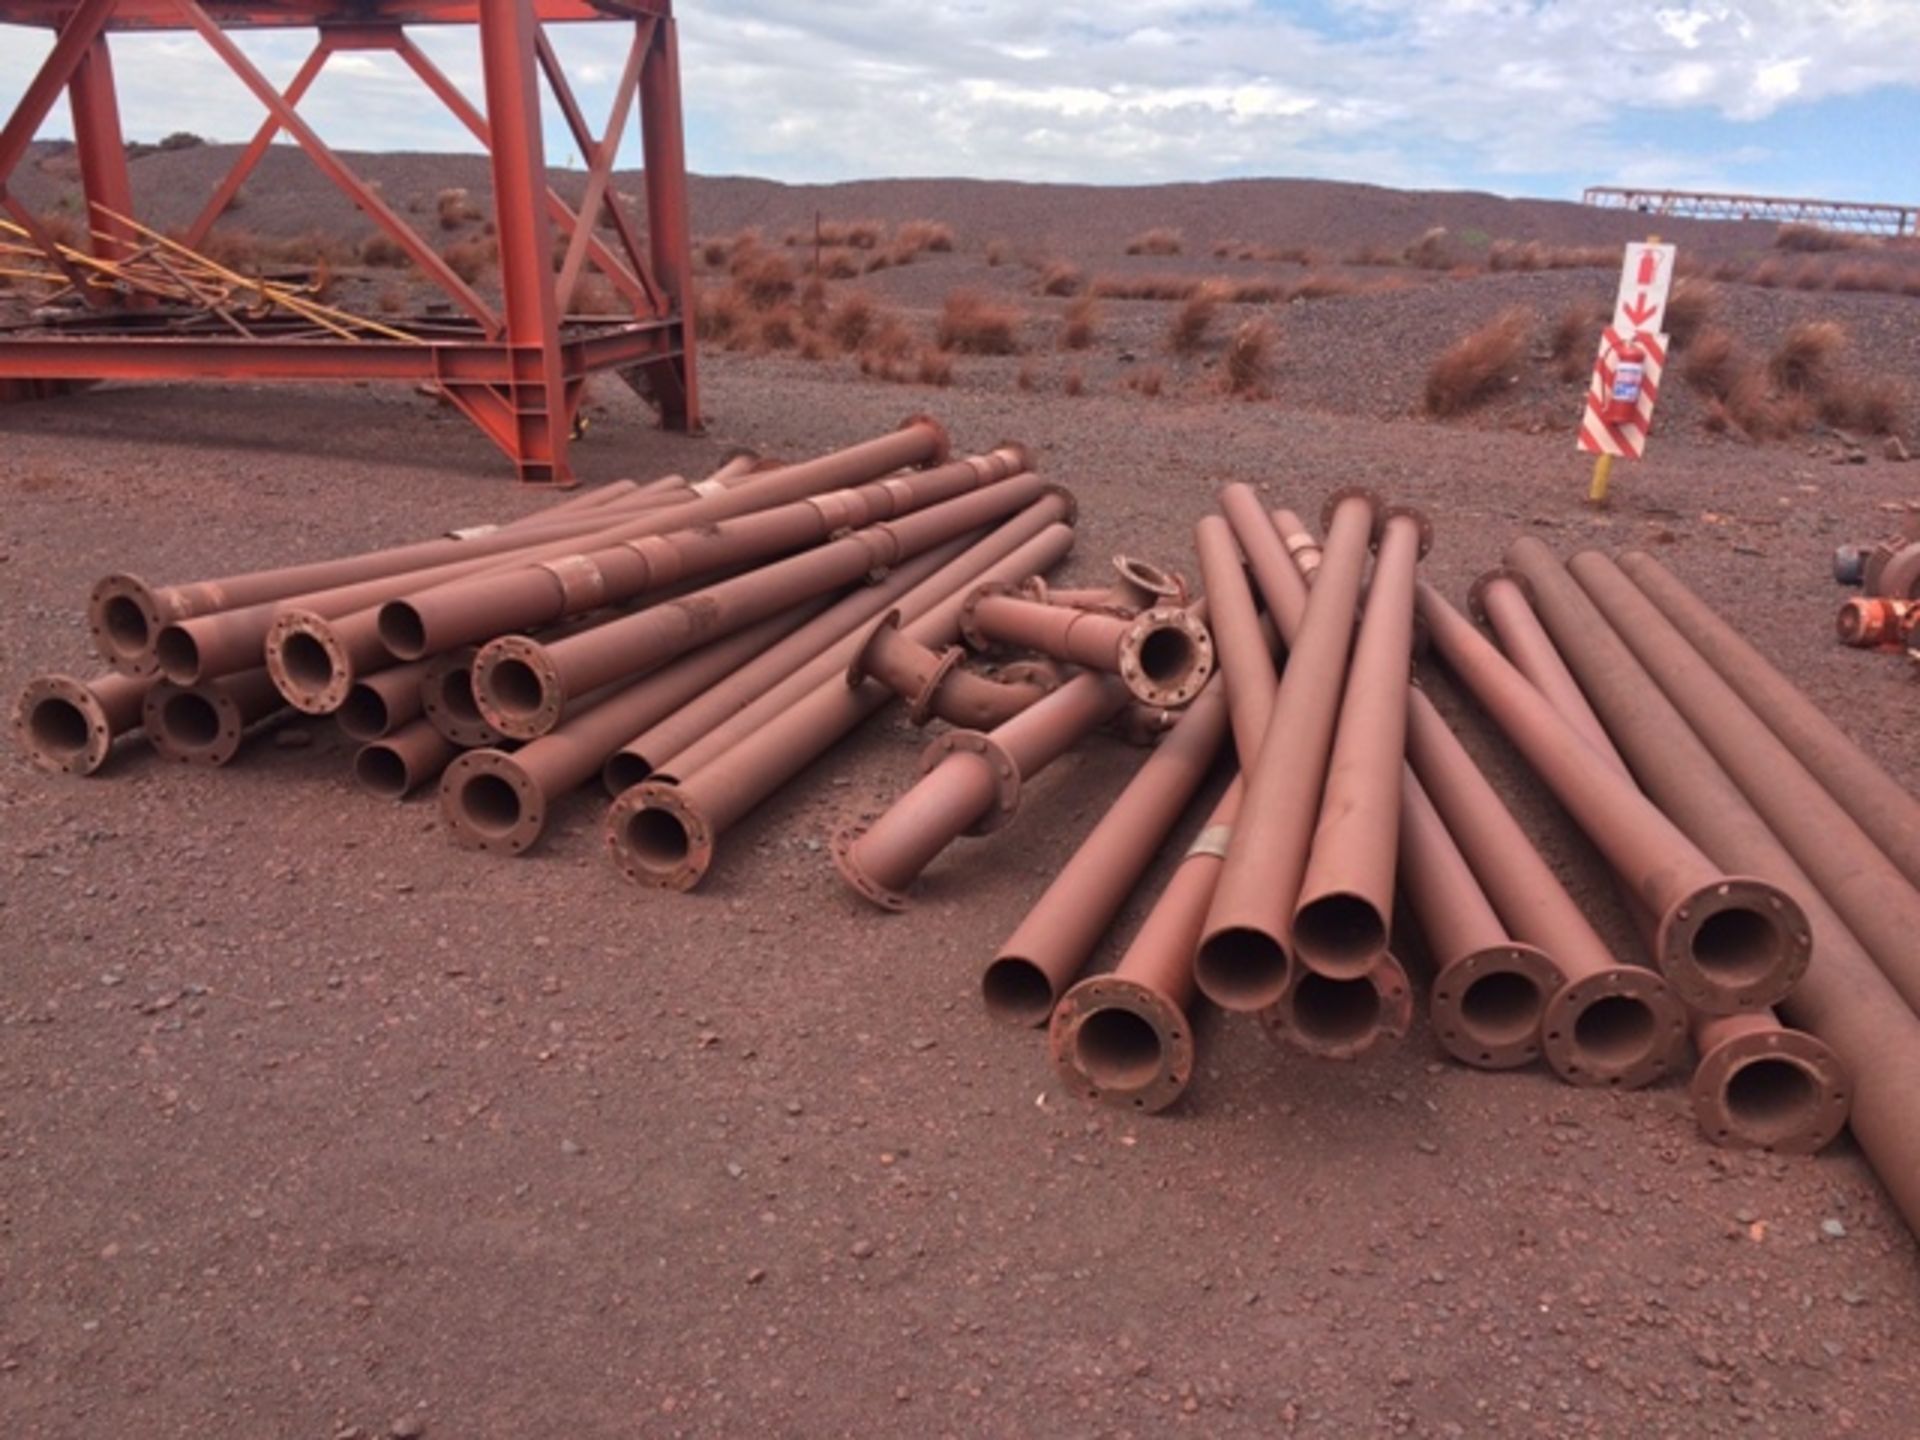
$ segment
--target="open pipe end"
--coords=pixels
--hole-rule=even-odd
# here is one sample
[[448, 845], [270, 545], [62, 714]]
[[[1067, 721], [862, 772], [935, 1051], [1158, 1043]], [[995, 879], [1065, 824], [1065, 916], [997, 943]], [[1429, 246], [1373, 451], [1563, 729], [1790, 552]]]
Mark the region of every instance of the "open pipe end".
[[443, 774], [439, 791], [442, 814], [452, 839], [464, 847], [519, 855], [534, 844], [543, 830], [548, 808], [544, 792], [513, 756], [496, 749], [476, 749], [457, 756]]
[[362, 746], [356, 753], [354, 760], [354, 776], [361, 787], [377, 797], [397, 801], [402, 799], [419, 783], [405, 755], [396, 747], [384, 741], [375, 741]]
[[377, 613], [377, 630], [382, 644], [397, 658], [408, 661], [424, 658], [427, 653], [428, 642], [425, 622], [416, 607], [406, 599], [394, 599], [383, 604]]
[[1430, 1000], [1430, 1015], [1435, 1032], [1446, 1050], [1465, 1064], [1484, 1069], [1516, 1068], [1530, 1063], [1541, 1054], [1541, 1024], [1548, 998], [1560, 987], [1560, 976], [1549, 959], [1531, 946], [1511, 943], [1479, 949], [1448, 966], [1435, 978]]
[[684, 891], [693, 889], [710, 869], [714, 854], [715, 833], [705, 817], [673, 786], [655, 779], [620, 793], [608, 811], [605, 834], [612, 857], [627, 878], [641, 884]]
[[54, 773], [85, 775], [95, 773], [106, 761], [114, 738], [109, 719], [94, 693], [83, 683], [61, 674], [36, 677], [25, 686], [15, 707], [16, 742], [36, 767]]
[[931, 414], [917, 413], [905, 418], [897, 428], [904, 430], [919, 427], [930, 431], [934, 438], [933, 454], [922, 462], [922, 468], [931, 468], [946, 463], [952, 454], [953, 444], [950, 433], [945, 425]]
[[990, 1017], [1007, 1024], [1036, 1028], [1048, 1023], [1058, 998], [1053, 982], [1044, 968], [1030, 959], [1014, 953], [1002, 953], [988, 963], [981, 975], [982, 1000]]
[[143, 727], [156, 752], [170, 760], [216, 767], [228, 763], [239, 750], [244, 731], [243, 718], [232, 698], [216, 685], [183, 687], [162, 679], [153, 686], [143, 701]]
[[183, 687], [198, 684], [201, 678], [201, 658], [198, 644], [191, 632], [180, 623], [166, 623], [155, 632], [152, 651], [157, 672], [173, 685]]
[[1641, 966], [1613, 965], [1562, 987], [1549, 998], [1541, 1020], [1541, 1047], [1550, 1066], [1569, 1084], [1634, 1089], [1654, 1083], [1682, 1060], [1687, 1040], [1686, 1011], [1668, 981], [1657, 972]]
[[1330, 531], [1337, 512], [1351, 502], [1364, 503], [1368, 510], [1370, 539], [1377, 544], [1384, 522], [1384, 504], [1377, 492], [1365, 486], [1350, 486], [1335, 490], [1324, 502], [1319, 524], [1323, 534]]
[[1357, 893], [1337, 891], [1319, 896], [1300, 907], [1293, 918], [1291, 937], [1294, 955], [1302, 965], [1332, 980], [1362, 979], [1386, 952], [1388, 943], [1387, 920], [1376, 905]]
[[393, 728], [391, 711], [386, 698], [377, 687], [359, 681], [350, 687], [335, 716], [343, 732], [353, 739], [369, 742], [382, 738]]
[[1174, 708], [1191, 702], [1214, 672], [1214, 643], [1207, 626], [1186, 609], [1165, 606], [1146, 611], [1132, 623], [1122, 640], [1119, 651], [1119, 673], [1130, 691], [1139, 699], [1151, 705]]
[[908, 908], [906, 895], [885, 885], [871, 875], [862, 864], [858, 851], [858, 842], [866, 834], [867, 826], [858, 824], [841, 826], [830, 838], [830, 849], [835, 866], [842, 877], [855, 892], [879, 908], [896, 914]]
[[1486, 607], [1487, 594], [1495, 585], [1503, 582], [1512, 584], [1517, 587], [1531, 608], [1534, 601], [1534, 592], [1531, 582], [1522, 572], [1507, 565], [1501, 565], [1488, 570], [1475, 579], [1468, 592], [1468, 610], [1474, 620], [1483, 625], [1490, 623]]
[[504, 636], [490, 642], [478, 651], [472, 669], [472, 690], [481, 714], [488, 723], [508, 737], [526, 740], [537, 738], [551, 730], [559, 721], [567, 694], [546, 647], [524, 636]]
[[1403, 966], [1389, 953], [1380, 955], [1366, 973], [1357, 979], [1335, 979], [1300, 968], [1279, 1000], [1260, 1014], [1272, 1038], [1320, 1059], [1354, 1060], [1383, 1043], [1403, 1038], [1412, 1024], [1412, 990]]
[[1803, 975], [1811, 957], [1811, 930], [1803, 911], [1788, 894], [1766, 881], [1747, 877], [1723, 877], [1682, 898], [1662, 918], [1656, 938], [1654, 958], [1682, 1001], [1709, 1014], [1729, 1014], [1766, 1008], [1787, 995]]
[[288, 611], [278, 615], [270, 629], [265, 644], [266, 668], [277, 690], [296, 709], [309, 714], [330, 714], [341, 708], [354, 681], [354, 667], [325, 618], [307, 611]]
[[465, 747], [498, 745], [506, 737], [488, 722], [481, 713], [472, 685], [472, 664], [477, 651], [469, 646], [445, 653], [429, 664], [421, 679], [422, 710], [434, 728], [453, 744]]
[[136, 676], [157, 673], [158, 663], [153, 651], [155, 639], [168, 621], [150, 587], [136, 576], [117, 572], [101, 578], [89, 596], [88, 620], [97, 653], [118, 672]]
[[604, 788], [610, 796], [615, 796], [653, 777], [654, 771], [650, 761], [638, 753], [623, 749], [613, 753], [602, 766], [602, 780]]
[[1283, 945], [1271, 934], [1249, 926], [1231, 926], [1204, 937], [1195, 958], [1195, 983], [1202, 994], [1224, 1009], [1243, 1012], [1260, 1011], [1274, 1004], [1287, 989], [1292, 963]]
[[1787, 1153], [1813, 1153], [1828, 1145], [1845, 1125], [1850, 1111], [1852, 1087], [1848, 1072], [1829, 1047], [1812, 1034], [1784, 1027], [1733, 1036], [1710, 1049], [1698, 1064], [1689, 1088], [1696, 1116], [1704, 1133], [1717, 1144]]
[[1167, 995], [1134, 981], [1108, 974], [1083, 981], [1071, 988], [1055, 1010], [1048, 1035], [1052, 1064], [1067, 1088], [1084, 1098], [1128, 1109], [1156, 1113], [1178, 1100], [1192, 1077], [1195, 1053], [1188, 1016]]
[[1138, 601], [1140, 608], [1162, 603], [1178, 606], [1186, 605], [1190, 596], [1189, 584], [1184, 576], [1140, 558], [1117, 553], [1111, 561], [1123, 587], [1130, 591]]

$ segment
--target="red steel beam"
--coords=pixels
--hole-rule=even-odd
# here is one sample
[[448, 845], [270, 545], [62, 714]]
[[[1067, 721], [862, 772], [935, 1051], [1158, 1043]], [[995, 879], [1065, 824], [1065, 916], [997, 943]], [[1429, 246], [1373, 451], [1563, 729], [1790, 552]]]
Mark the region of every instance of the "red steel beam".
[[[284, 28], [307, 25], [351, 24], [370, 20], [392, 24], [476, 24], [477, 0], [319, 0], [303, 5], [267, 0], [211, 0], [209, 7], [225, 29]], [[578, 22], [635, 19], [670, 14], [670, 0], [530, 0], [534, 16], [540, 22]], [[172, 0], [116, 0], [109, 27], [114, 30], [175, 31], [185, 29]], [[0, 22], [59, 28], [73, 9], [72, 0], [5, 0], [0, 6]]]
[[[639, 83], [642, 59], [650, 37], [650, 26], [644, 23], [631, 48], [601, 140], [592, 154], [587, 185], [578, 209], [581, 223], [575, 228], [555, 285], [556, 302], [562, 315], [570, 309], [571, 297], [604, 200], [606, 211], [625, 237], [626, 220], [614, 197], [608, 193], [612, 169]], [[543, 33], [539, 38], [543, 65], [551, 50]], [[550, 85], [558, 71], [557, 62], [548, 70]]]
[[[188, 248], [199, 249], [213, 225], [231, 204], [280, 131], [281, 125], [276, 116], [268, 116], [181, 240]], [[335, 47], [332, 36], [323, 36], [281, 96], [288, 108], [296, 107], [319, 74]]]
[[[113, 71], [105, 35], [100, 36], [87, 48], [69, 79], [68, 91], [88, 222], [89, 249], [100, 259], [117, 260], [131, 251], [138, 242], [135, 232], [120, 218], [133, 213], [131, 185], [115, 90]], [[98, 294], [103, 304], [112, 297], [89, 286], [82, 295]]]
[[655, 27], [642, 72], [640, 100], [652, 274], [671, 301], [680, 327], [680, 366], [655, 366], [649, 373], [670, 381], [673, 388], [655, 390], [664, 424], [697, 432], [701, 427], [693, 328], [695, 324], [689, 210], [686, 183], [676, 24], [668, 14]]

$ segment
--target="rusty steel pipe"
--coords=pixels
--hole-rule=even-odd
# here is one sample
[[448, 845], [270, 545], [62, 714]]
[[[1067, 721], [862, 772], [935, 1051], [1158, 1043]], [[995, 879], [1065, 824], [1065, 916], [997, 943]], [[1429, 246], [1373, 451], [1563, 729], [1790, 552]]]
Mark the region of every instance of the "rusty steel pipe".
[[1230, 713], [1230, 726], [1242, 774], [1254, 764], [1266, 730], [1279, 680], [1270, 642], [1262, 626], [1247, 577], [1241, 549], [1226, 518], [1209, 514], [1195, 524], [1194, 539], [1204, 588], [1208, 601], [1221, 677]]
[[1329, 980], [1361, 980], [1387, 951], [1394, 895], [1406, 710], [1413, 639], [1413, 593], [1417, 563], [1431, 545], [1431, 525], [1419, 512], [1391, 506], [1384, 513], [1376, 557], [1338, 717], [1310, 856], [1291, 924], [1291, 948], [1298, 962]]
[[[630, 479], [618, 479], [590, 489], [583, 490], [567, 498], [531, 511], [527, 514], [500, 524], [498, 528], [503, 531], [512, 530], [574, 516], [586, 511], [592, 511], [616, 502], [629, 502], [642, 492], [640, 483]], [[661, 479], [672, 481], [680, 477], [668, 476]]]
[[447, 767], [440, 786], [440, 805], [450, 838], [458, 845], [499, 853], [522, 854], [540, 838], [555, 803], [599, 774], [610, 753], [641, 730], [680, 707], [819, 613], [827, 603], [824, 597], [778, 614], [696, 650], [567, 717], [549, 733], [510, 752], [496, 748], [469, 749]]
[[1821, 784], [1915, 886], [1920, 886], [1920, 800], [1869, 756], [1763, 654], [1650, 555], [1630, 550], [1619, 557], [1619, 566]]
[[1237, 775], [1223, 794], [1112, 972], [1084, 979], [1067, 991], [1053, 1010], [1049, 1030], [1049, 1055], [1065, 1087], [1086, 1099], [1149, 1112], [1161, 1111], [1176, 1101], [1190, 1082], [1196, 1057], [1189, 1014], [1195, 998], [1194, 958], [1245, 789]]
[[[1354, 627], [1354, 613], [1374, 519], [1374, 500], [1362, 492], [1340, 492], [1328, 502], [1331, 520], [1326, 557], [1280, 680], [1258, 760], [1248, 775], [1245, 801], [1216, 890], [1195, 967], [1198, 988], [1223, 1009], [1260, 1010], [1282, 998], [1292, 967], [1286, 936], [1316, 818]], [[1229, 510], [1228, 517], [1245, 548], [1254, 523]], [[1272, 535], [1272, 522], [1249, 493], [1258, 527]]]
[[535, 563], [504, 573], [488, 573], [400, 596], [379, 607], [378, 634], [386, 649], [401, 659], [415, 659], [458, 645], [550, 624], [579, 613], [630, 600], [680, 581], [709, 578], [732, 568], [759, 563], [818, 544], [840, 531], [871, 525], [951, 499], [1023, 471], [1028, 457], [1023, 447], [1009, 445], [988, 454], [901, 477], [830, 492], [700, 527], [652, 534]]
[[420, 687], [424, 715], [433, 728], [460, 749], [499, 744], [507, 738], [488, 723], [480, 711], [472, 689], [472, 666], [478, 648], [469, 646], [446, 652], [424, 663]]
[[989, 728], [1005, 722], [1057, 687], [1034, 681], [1009, 682], [993, 679], [964, 668], [967, 650], [956, 644], [939, 653], [901, 633], [901, 614], [896, 610], [889, 612], [870, 628], [847, 673], [852, 684], [873, 676], [907, 703], [909, 722], [920, 727], [935, 717], [964, 728]]
[[231, 762], [255, 725], [284, 709], [284, 704], [263, 666], [186, 687], [163, 679], [152, 683], [143, 700], [143, 729], [156, 752], [169, 760], [216, 767]]
[[500, 730], [518, 738], [533, 738], [551, 728], [569, 696], [625, 675], [635, 674], [807, 598], [834, 590], [1027, 506], [1044, 492], [1048, 482], [1026, 473], [889, 521], [861, 528], [838, 540], [607, 623], [550, 646], [523, 636], [503, 636], [482, 647], [474, 667], [474, 689], [484, 715]]
[[1004, 826], [1017, 810], [1025, 783], [1124, 708], [1127, 691], [1115, 676], [1089, 671], [1077, 675], [1057, 690], [990, 732], [953, 729], [936, 738], [921, 756], [921, 778], [874, 821], [841, 826], [832, 834], [830, 849], [837, 868], [852, 890], [879, 908], [896, 912], [906, 908], [908, 887], [940, 852], [964, 834], [985, 835]]
[[[795, 701], [783, 701], [777, 717], [757, 722], [746, 736], [700, 767], [682, 772], [672, 784], [655, 778], [621, 793], [607, 813], [607, 839], [616, 864], [635, 882], [683, 890], [695, 887], [710, 869], [718, 836], [893, 697], [892, 692], [872, 679], [849, 688], [843, 673], [834, 675]], [[966, 590], [980, 578], [1015, 580], [1055, 565], [1072, 547], [1073, 531], [1057, 521], [1009, 551], [998, 534], [976, 546], [943, 573], [950, 592], [912, 624], [911, 633], [927, 644], [951, 644], [958, 631], [958, 612]], [[1054, 494], [1046, 513], [1070, 513], [1070, 501]], [[1016, 520], [1015, 533], [1026, 527]]]
[[17, 745], [35, 766], [48, 772], [81, 775], [93, 774], [106, 762], [115, 738], [141, 725], [143, 700], [152, 680], [109, 671], [85, 681], [57, 673], [38, 676], [29, 681], [15, 703], [14, 726]]
[[1619, 964], [1430, 699], [1416, 686], [1408, 708], [1408, 755], [1419, 780], [1510, 935], [1540, 951], [1552, 963], [1562, 982], [1549, 999], [1542, 1017], [1541, 1045], [1549, 1065], [1569, 1084], [1637, 1088], [1659, 1079], [1681, 1060], [1687, 1040], [1687, 1013], [1664, 976], [1647, 966]]
[[1336, 979], [1300, 966], [1294, 968], [1280, 997], [1257, 1016], [1271, 1039], [1316, 1058], [1345, 1061], [1359, 1058], [1383, 1043], [1403, 1039], [1411, 1025], [1413, 1009], [1412, 988], [1403, 964], [1390, 952], [1382, 950], [1360, 976]]
[[1055, 587], [1040, 576], [1022, 583], [1022, 589], [1029, 597], [1044, 603], [1075, 608], [1133, 613], [1159, 605], [1187, 606], [1191, 598], [1186, 578], [1179, 573], [1134, 556], [1116, 554], [1111, 561], [1117, 577], [1109, 587]]
[[356, 681], [335, 715], [341, 730], [351, 738], [366, 742], [376, 740], [420, 717], [425, 706], [421, 687], [430, 662], [418, 661], [380, 671]]
[[1536, 689], [1542, 693], [1594, 751], [1622, 774], [1631, 775], [1606, 730], [1535, 611], [1535, 598], [1531, 582], [1523, 572], [1505, 565], [1480, 575], [1469, 592], [1469, 612], [1492, 629], [1502, 652]]
[[[668, 781], [698, 771], [770, 723], [832, 679], [845, 689], [848, 670], [865, 637], [856, 633], [837, 642], [671, 754], [662, 749], [654, 779]], [[912, 628], [932, 611], [951, 608], [956, 617], [965, 592], [954, 593], [959, 576], [983, 574], [989, 564], [1057, 523], [1071, 524], [1075, 507], [1069, 492], [1054, 486], [1049, 494], [900, 597], [898, 602], [910, 634], [928, 643], [950, 644], [958, 637], [957, 623], [934, 632]]]
[[1190, 703], [1213, 671], [1213, 640], [1205, 624], [1188, 609], [1162, 606], [1148, 609], [1131, 618], [1045, 603], [1010, 593], [1012, 587], [983, 587], [970, 596], [962, 614], [962, 634], [976, 650], [1005, 644], [1031, 650], [1056, 660], [1120, 675], [1133, 696], [1148, 704], [1172, 709]]
[[[1794, 755], [1710, 668], [1702, 672], [1700, 655], [1612, 561], [1594, 551], [1574, 556], [1566, 583], [1577, 585], [1699, 739], [1911, 1007], [1920, 1011], [1920, 896], [1886, 855]], [[1528, 559], [1546, 569], [1557, 562], [1528, 552]]]
[[1847, 1124], [1852, 1098], [1852, 1079], [1832, 1049], [1814, 1035], [1782, 1026], [1772, 1015], [1742, 1014], [1729, 1016], [1696, 1016], [1693, 1028], [1695, 1047], [1701, 1058], [1689, 1085], [1689, 1097], [1701, 1130], [1718, 1144], [1786, 1153], [1811, 1154], [1827, 1146]]
[[396, 801], [437, 778], [461, 751], [427, 720], [420, 717], [360, 747], [353, 760], [356, 781], [371, 794]]
[[1420, 608], [1434, 645], [1648, 910], [1658, 917], [1654, 960], [1684, 1001], [1712, 1014], [1764, 1006], [1779, 998], [1781, 981], [1804, 970], [1811, 942], [1804, 913], [1794, 899], [1766, 880], [1722, 872], [1633, 785], [1610, 768], [1504, 656], [1430, 586], [1419, 587]]
[[904, 598], [967, 551], [978, 536], [978, 531], [912, 558], [873, 584], [860, 586], [800, 628], [697, 697], [636, 736], [608, 758], [601, 777], [611, 797], [653, 776], [656, 758], [665, 759], [683, 751], [776, 687], [795, 679], [808, 690], [836, 670], [835, 653], [860, 625]]
[[1034, 1026], [1046, 1024], [1062, 991], [1079, 972], [1150, 865], [1210, 771], [1228, 731], [1228, 708], [1222, 683], [1215, 678], [1184, 713], [1165, 741], [1150, 755], [983, 970], [980, 991], [989, 1016], [1008, 1023]]
[[1403, 765], [1400, 840], [1401, 879], [1435, 963], [1428, 1009], [1436, 1036], [1450, 1055], [1476, 1068], [1503, 1069], [1526, 1065], [1540, 1056], [1541, 1021], [1549, 998], [1563, 980], [1545, 953], [1512, 937], [1410, 766]]

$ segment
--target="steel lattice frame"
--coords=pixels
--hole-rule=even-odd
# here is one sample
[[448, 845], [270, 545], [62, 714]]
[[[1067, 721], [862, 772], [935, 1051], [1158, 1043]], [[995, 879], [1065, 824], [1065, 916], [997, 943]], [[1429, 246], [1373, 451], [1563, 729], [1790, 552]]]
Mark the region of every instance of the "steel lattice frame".
[[[447, 296], [461, 316], [408, 327], [413, 340], [155, 335], [138, 307], [97, 286], [80, 288], [97, 308], [73, 335], [0, 334], [0, 399], [45, 394], [106, 379], [399, 380], [433, 383], [515, 462], [522, 481], [569, 484], [568, 441], [587, 375], [612, 368], [652, 402], [671, 428], [699, 428], [687, 202], [676, 36], [670, 0], [118, 0], [0, 0], [0, 23], [42, 25], [58, 32], [54, 47], [0, 132], [0, 208], [28, 233], [53, 266], [82, 278], [7, 184], [63, 89], [69, 98], [93, 255], [107, 261], [133, 253], [140, 235], [117, 218], [134, 212], [107, 37], [114, 30], [195, 31], [263, 104], [269, 115], [181, 240], [197, 248], [282, 131]], [[302, 120], [296, 107], [331, 55], [379, 49], [395, 53], [488, 151], [503, 297], [498, 312]], [[631, 20], [635, 31], [604, 132], [592, 132], [543, 29], [544, 23]], [[478, 108], [412, 43], [405, 26], [467, 23], [478, 27], [485, 92]], [[317, 45], [285, 91], [276, 90], [232, 40], [232, 29], [316, 27]], [[589, 167], [583, 201], [575, 210], [547, 184], [540, 116], [542, 75]], [[619, 204], [609, 182], [620, 139], [637, 102], [644, 155], [644, 237]], [[588, 264], [604, 275], [632, 313], [616, 317], [568, 316], [565, 302]], [[555, 228], [570, 239], [555, 275]], [[594, 232], [604, 214], [612, 243]]]
[[1616, 187], [1588, 187], [1583, 193], [1583, 204], [1604, 208], [1629, 209], [1645, 214], [1721, 220], [1755, 220], [1782, 223], [1800, 223], [1833, 230], [1892, 236], [1910, 236], [1920, 233], [1920, 207], [1801, 198]]

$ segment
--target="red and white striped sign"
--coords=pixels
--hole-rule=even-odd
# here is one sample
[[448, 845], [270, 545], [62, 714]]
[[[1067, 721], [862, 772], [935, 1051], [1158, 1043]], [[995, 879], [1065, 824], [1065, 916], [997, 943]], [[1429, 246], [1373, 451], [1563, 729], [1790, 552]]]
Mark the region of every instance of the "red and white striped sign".
[[[1626, 334], [1610, 325], [1603, 333], [1592, 377], [1583, 401], [1582, 419], [1577, 438], [1577, 448], [1590, 453], [1638, 458], [1644, 454], [1667, 352], [1667, 336], [1646, 332]], [[1644, 374], [1633, 418], [1619, 423], [1603, 420], [1620, 355], [1630, 341], [1643, 353]]]

